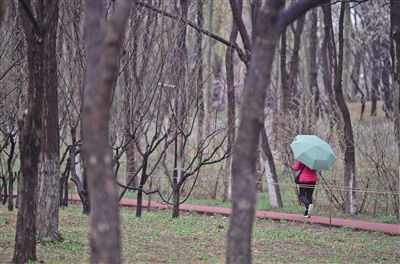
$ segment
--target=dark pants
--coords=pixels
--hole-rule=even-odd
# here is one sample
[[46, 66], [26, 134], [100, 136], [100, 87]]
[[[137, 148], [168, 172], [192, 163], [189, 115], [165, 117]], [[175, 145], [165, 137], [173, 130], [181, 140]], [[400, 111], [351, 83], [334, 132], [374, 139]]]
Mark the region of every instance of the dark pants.
[[307, 211], [309, 206], [309, 205], [313, 203], [313, 199], [312, 198], [316, 182], [313, 182], [309, 183], [304, 183], [304, 185], [302, 184], [298, 185], [300, 186], [299, 191], [299, 198], [301, 202], [303, 202], [306, 208]]

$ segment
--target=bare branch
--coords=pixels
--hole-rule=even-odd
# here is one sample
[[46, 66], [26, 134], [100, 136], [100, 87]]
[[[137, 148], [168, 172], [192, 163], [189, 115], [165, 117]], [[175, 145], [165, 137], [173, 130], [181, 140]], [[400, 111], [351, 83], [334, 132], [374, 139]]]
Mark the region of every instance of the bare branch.
[[311, 9], [323, 3], [330, 1], [331, 0], [299, 0], [286, 9], [281, 11], [278, 18], [277, 23], [277, 28], [279, 32], [283, 32], [287, 26], [296, 20], [301, 16], [310, 9]]
[[37, 31], [40, 31], [41, 27], [40, 27], [36, 18], [34, 17], [31, 4], [30, 3], [29, 1], [27, 4], [26, 0], [19, 0], [22, 6], [32, 23]]
[[238, 53], [243, 62], [244, 60], [245, 62], [246, 58], [245, 53], [237, 44], [224, 39], [223, 38], [216, 35], [211, 32], [204, 29], [190, 21], [181, 17], [173, 15], [163, 10], [161, 10], [153, 6], [143, 2], [138, 1], [136, 5], [144, 7], [152, 11], [160, 14], [175, 20], [177, 20], [185, 23], [191, 27], [205, 35], [218, 41], [224, 44], [229, 47], [235, 49]]

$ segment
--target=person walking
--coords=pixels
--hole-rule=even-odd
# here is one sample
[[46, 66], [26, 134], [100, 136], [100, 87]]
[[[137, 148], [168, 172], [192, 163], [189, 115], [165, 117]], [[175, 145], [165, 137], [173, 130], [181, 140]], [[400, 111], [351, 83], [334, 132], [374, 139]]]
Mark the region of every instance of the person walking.
[[313, 203], [313, 194], [315, 187], [316, 183], [318, 180], [318, 175], [317, 170], [311, 169], [299, 161], [296, 161], [294, 165], [294, 170], [296, 171], [300, 171], [299, 182], [299, 198], [301, 202], [305, 205], [306, 209], [304, 213], [304, 217], [311, 217], [314, 206]]

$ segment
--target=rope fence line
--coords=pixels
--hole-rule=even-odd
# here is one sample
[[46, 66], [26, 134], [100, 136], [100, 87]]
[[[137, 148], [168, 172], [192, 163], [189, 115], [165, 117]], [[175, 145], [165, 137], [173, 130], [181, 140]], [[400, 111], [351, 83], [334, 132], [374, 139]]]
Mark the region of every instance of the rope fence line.
[[[317, 190], [336, 191], [346, 192], [351, 191], [362, 193], [381, 194], [389, 194], [400, 195], [400, 191], [396, 192], [385, 190], [366, 189], [358, 188], [353, 189], [344, 187], [339, 187], [334, 184], [330, 185], [325, 185], [318, 184], [313, 187]], [[266, 181], [255, 181], [256, 185], [257, 184], [276, 185], [286, 187], [291, 187], [293, 188], [298, 186], [298, 184], [292, 183], [270, 183]], [[216, 182], [218, 179], [218, 181], [227, 182], [231, 180], [231, 178], [221, 177], [222, 178], [214, 177], [206, 177], [208, 178], [203, 178], [199, 181], [211, 181]], [[168, 181], [168, 179], [166, 178], [161, 177], [151, 178], [154, 180], [159, 180]], [[302, 186], [306, 187], [309, 185], [305, 184], [299, 184]]]

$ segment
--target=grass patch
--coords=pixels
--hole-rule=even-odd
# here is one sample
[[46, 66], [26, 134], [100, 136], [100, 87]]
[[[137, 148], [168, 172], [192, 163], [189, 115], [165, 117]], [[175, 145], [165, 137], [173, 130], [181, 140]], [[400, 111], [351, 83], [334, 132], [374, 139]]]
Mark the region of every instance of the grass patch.
[[[329, 228], [314, 224], [256, 219], [253, 230], [253, 263], [269, 263], [274, 262], [289, 263], [400, 263], [400, 236], [393, 236], [371, 232], [361, 232], [343, 228]], [[183, 213], [179, 219], [171, 218], [170, 210], [152, 210], [149, 214], [146, 210], [141, 218], [134, 217], [134, 208], [123, 208], [121, 212], [121, 225], [123, 244], [123, 263], [225, 263], [226, 236], [229, 225], [229, 218], [217, 215], [207, 216], [188, 213]], [[64, 241], [56, 243], [47, 240], [37, 245], [37, 252], [38, 260], [47, 263], [88, 263], [90, 250], [88, 242], [90, 217], [81, 214], [80, 206], [72, 205], [60, 211], [60, 228]], [[15, 233], [16, 212], [8, 212], [5, 206], [0, 206], [0, 263], [7, 263], [11, 260], [13, 252]]]

